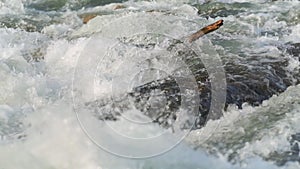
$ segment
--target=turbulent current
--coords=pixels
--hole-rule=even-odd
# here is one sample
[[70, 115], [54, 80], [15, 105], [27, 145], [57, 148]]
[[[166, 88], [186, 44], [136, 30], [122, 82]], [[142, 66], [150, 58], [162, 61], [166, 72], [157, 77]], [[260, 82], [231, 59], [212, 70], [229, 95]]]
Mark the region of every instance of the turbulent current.
[[[268, 0], [255, 0], [251, 1], [237, 0], [158, 0], [154, 1], [126, 0], [0, 0], [0, 169], [163, 169], [300, 169], [300, 71], [300, 1]], [[224, 25], [217, 30], [191, 43], [186, 39], [189, 35], [220, 19], [224, 20]]]

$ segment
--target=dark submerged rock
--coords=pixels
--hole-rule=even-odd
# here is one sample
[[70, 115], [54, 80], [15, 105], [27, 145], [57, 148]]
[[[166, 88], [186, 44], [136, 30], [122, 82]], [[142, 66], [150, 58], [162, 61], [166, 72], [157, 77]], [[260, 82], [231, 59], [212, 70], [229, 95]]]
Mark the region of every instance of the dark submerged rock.
[[291, 55], [295, 57], [296, 57], [300, 58], [300, 43], [296, 43], [292, 44], [287, 44], [286, 52]]
[[300, 133], [292, 134], [289, 141], [291, 146], [289, 151], [282, 152], [278, 152], [276, 151], [271, 153], [269, 158], [265, 159], [268, 160], [275, 161], [278, 166], [283, 166], [288, 162], [300, 162], [300, 155], [299, 157], [300, 150], [299, 146], [300, 138]]
[[293, 80], [288, 76], [289, 72], [284, 68], [288, 65], [287, 60], [283, 59], [270, 58], [264, 62], [260, 60], [256, 56], [246, 61], [248, 63], [239, 63], [235, 62], [229, 63], [225, 63], [225, 69], [227, 76], [227, 97], [226, 104], [236, 104], [240, 108], [242, 108], [242, 104], [246, 102], [254, 106], [261, 104], [263, 100], [269, 99], [272, 95], [281, 93], [289, 86], [293, 84]]
[[67, 0], [43, 0], [41, 1], [33, 2], [33, 3], [26, 5], [30, 8], [33, 8], [37, 10], [46, 11], [57, 11], [61, 10], [63, 6], [67, 3]]
[[249, 3], [236, 3], [238, 2], [228, 4], [217, 2], [209, 2], [202, 4], [198, 4], [194, 5], [198, 10], [198, 12], [199, 16], [207, 18], [226, 17], [232, 15], [236, 15], [240, 13], [246, 12], [248, 8], [250, 8], [254, 6], [253, 4]]
[[[299, 83], [299, 78], [295, 72], [289, 72], [286, 68], [288, 65], [288, 59], [284, 57], [284, 54], [290, 54], [296, 57], [299, 55], [299, 45], [287, 45], [289, 46], [284, 48], [287, 50], [282, 52], [282, 58], [278, 58], [266, 57], [262, 60], [261, 57], [252, 56], [254, 57], [248, 57], [244, 60], [234, 61], [229, 59], [227, 60], [223, 59], [224, 63], [224, 68], [226, 72], [227, 90], [226, 105], [225, 109], [229, 104], [233, 104], [237, 106], [241, 109], [243, 104], [247, 103], [253, 106], [258, 106], [265, 100], [286, 90], [287, 87]], [[191, 66], [190, 68], [194, 74], [199, 86], [200, 95], [199, 118], [196, 127], [200, 127], [205, 124], [210, 106], [211, 96], [211, 92], [208, 74], [207, 73], [201, 61], [196, 62], [190, 60], [197, 58], [186, 59], [186, 63]], [[179, 89], [175, 81], [171, 82], [169, 80], [166, 84], [164, 80], [157, 81], [154, 81], [137, 87], [133, 89], [133, 93], [139, 93], [131, 96], [138, 96], [136, 100], [137, 104], [142, 97], [146, 98], [148, 92], [152, 90], [160, 88], [161, 90], [166, 91], [166, 87], [175, 89], [167, 92], [168, 100], [172, 102], [172, 111], [180, 106], [180, 97], [178, 93]], [[188, 54], [180, 51], [180, 56], [191, 56]], [[176, 102], [174, 102], [173, 96], [177, 96]], [[192, 63], [198, 63], [196, 64], [190, 64]]]

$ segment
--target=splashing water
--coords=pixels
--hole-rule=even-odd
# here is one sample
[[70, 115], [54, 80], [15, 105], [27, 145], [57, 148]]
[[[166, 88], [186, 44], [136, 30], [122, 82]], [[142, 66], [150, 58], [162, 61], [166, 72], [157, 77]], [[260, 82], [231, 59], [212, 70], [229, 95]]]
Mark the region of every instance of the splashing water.
[[[17, 168], [67, 169], [71, 168], [86, 169], [116, 169], [185, 168], [192, 169], [196, 168], [237, 169], [241, 168], [288, 169], [299, 168], [298, 132], [300, 132], [298, 115], [300, 110], [299, 59], [299, 1], [275, 1], [259, 0], [248, 2], [240, 0], [198, 1], [187, 0], [173, 1], [131, 1], [23, 0], [0, 0], [0, 76], [0, 168], [10, 169]], [[186, 109], [177, 109], [160, 121], [152, 122], [158, 108], [143, 115], [134, 105], [135, 101], [123, 95], [136, 87], [157, 79], [166, 78], [172, 72], [182, 73], [188, 77], [192, 73], [179, 68], [186, 66], [178, 56], [198, 55], [186, 51], [194, 48], [175, 41], [174, 50], [167, 50], [176, 38], [180, 40], [203, 26], [213, 22], [218, 19], [223, 19], [225, 23], [221, 29], [196, 42], [202, 54], [219, 57], [223, 64], [227, 82], [227, 107], [221, 118], [208, 121], [205, 125], [190, 131], [182, 128], [180, 121], [189, 122], [191, 114], [180, 116]], [[161, 96], [159, 102], [154, 99], [150, 103], [161, 108], [161, 104], [172, 107], [173, 103], [164, 102], [167, 96], [156, 88], [149, 97], [150, 102], [153, 95]], [[82, 24], [81, 16], [92, 14], [98, 15], [86, 24]], [[133, 159], [137, 155], [160, 154], [151, 158]], [[143, 125], [128, 122], [127, 118], [148, 122]], [[139, 139], [155, 137], [154, 141], [146, 144], [146, 139], [139, 143]], [[107, 112], [107, 119], [98, 119], [101, 111]], [[209, 72], [199, 72], [195, 76], [196, 80]], [[126, 140], [119, 135], [135, 138], [135, 142]], [[213, 81], [201, 81], [201, 84], [209, 86]], [[141, 96], [141, 109], [147, 105]], [[193, 92], [186, 90], [186, 96], [193, 97]], [[203, 98], [209, 101], [210, 92]], [[123, 158], [122, 153], [126, 155], [133, 158]], [[158, 69], [147, 71], [152, 66]], [[177, 119], [171, 119], [174, 112]], [[144, 70], [140, 74], [134, 70]]]

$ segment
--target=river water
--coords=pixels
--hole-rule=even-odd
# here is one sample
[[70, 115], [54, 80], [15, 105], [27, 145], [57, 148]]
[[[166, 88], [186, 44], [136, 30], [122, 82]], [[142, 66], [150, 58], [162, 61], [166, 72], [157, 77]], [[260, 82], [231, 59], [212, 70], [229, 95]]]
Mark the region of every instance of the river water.
[[[0, 134], [0, 169], [68, 169], [72, 168], [81, 169], [209, 169], [255, 169], [299, 169], [300, 163], [298, 140], [300, 142], [300, 87], [299, 82], [300, 2], [295, 0], [288, 1], [254, 0], [250, 2], [242, 0], [218, 0], [214, 1], [194, 0], [160, 0], [154, 1], [90, 0], [0, 0]], [[134, 88], [158, 79], [163, 79], [170, 76], [177, 77], [176, 73], [185, 78], [175, 82], [179, 85], [181, 95], [179, 108], [160, 94], [161, 90], [146, 88], [154, 96], [143, 95], [138, 101], [127, 95]], [[185, 37], [205, 26], [220, 19], [224, 19], [224, 25], [218, 30], [201, 38], [192, 44], [185, 41]], [[196, 66], [196, 70], [189, 69], [186, 57], [191, 55], [201, 60], [206, 70], [194, 73], [203, 68]], [[206, 113], [197, 127], [188, 123], [197, 119], [199, 110]], [[82, 18], [88, 15], [97, 16], [86, 24], [82, 24]], [[206, 121], [210, 116], [207, 112], [217, 112], [218, 116]], [[163, 111], [161, 105], [167, 106], [169, 112], [160, 116]], [[167, 86], [163, 88], [172, 96], [172, 90]], [[188, 53], [195, 50], [193, 54]]]

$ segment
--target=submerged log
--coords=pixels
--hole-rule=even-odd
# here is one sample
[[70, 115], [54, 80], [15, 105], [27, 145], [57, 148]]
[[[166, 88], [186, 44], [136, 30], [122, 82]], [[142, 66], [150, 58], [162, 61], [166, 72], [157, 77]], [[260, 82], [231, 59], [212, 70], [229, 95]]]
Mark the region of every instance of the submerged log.
[[[112, 109], [102, 109], [106, 104], [110, 104], [113, 101], [109, 99], [104, 101], [88, 103], [89, 107], [101, 107], [95, 111], [99, 120], [117, 120], [123, 109], [128, 109], [128, 100], [134, 100], [135, 104], [135, 107], [153, 120], [153, 122], [159, 123], [162, 127], [170, 127], [172, 122], [176, 120], [177, 117], [176, 112], [181, 107], [182, 95], [180, 87], [174, 78], [171, 75], [165, 78], [156, 80], [134, 88], [128, 93], [127, 98], [122, 99], [116, 104], [111, 105]], [[197, 121], [198, 127], [206, 121], [211, 102], [210, 97], [211, 94], [209, 76], [204, 65], [195, 52], [188, 49], [184, 44], [184, 42], [178, 40], [170, 39], [169, 46], [165, 48], [168, 51], [175, 54], [177, 58], [183, 58], [184, 63], [189, 66], [189, 70], [192, 72], [198, 86], [200, 105], [195, 105], [200, 106], [200, 111], [196, 112]], [[202, 36], [218, 29], [223, 24], [223, 20], [220, 20], [210, 25], [206, 26], [188, 37], [189, 42], [193, 42]], [[165, 104], [156, 109], [147, 104], [151, 97], [153, 98], [159, 95], [163, 95], [167, 98]], [[142, 44], [131, 39], [127, 40], [123, 40], [123, 43], [129, 44], [139, 48], [150, 49], [150, 50], [159, 44], [148, 43]], [[156, 96], [151, 93], [157, 90], [161, 91]], [[122, 109], [121, 111], [114, 111], [115, 107], [118, 107], [118, 110]], [[185, 81], [184, 77], [180, 77], [181, 81]], [[193, 104], [191, 107], [195, 107]]]
[[[254, 56], [235, 60], [231, 58], [223, 58], [224, 67], [226, 74], [227, 87], [226, 104], [225, 110], [228, 105], [233, 104], [241, 108], [245, 102], [253, 106], [260, 105], [265, 100], [276, 94], [278, 94], [286, 90], [287, 87], [299, 83], [300, 77], [294, 72], [290, 72], [286, 68], [289, 62], [288, 58], [282, 57], [283, 58], [270, 57], [266, 56], [262, 61], [261, 57]], [[170, 121], [176, 120], [176, 111], [180, 108], [181, 96], [180, 89], [175, 79], [170, 76], [163, 79], [159, 79], [133, 88], [132, 92], [128, 93], [128, 96], [135, 101], [135, 107], [139, 109], [154, 120], [152, 122], [156, 122], [165, 127], [170, 127]], [[176, 52], [178, 57], [182, 58], [189, 67], [197, 81], [200, 101], [199, 106], [199, 112], [195, 114], [198, 118], [196, 122], [195, 128], [199, 128], [204, 125], [208, 119], [208, 115], [211, 104], [211, 84], [208, 73], [200, 58], [198, 58], [196, 53], [180, 46], [183, 42], [177, 41], [172, 43], [166, 50]], [[167, 103], [163, 110], [159, 109], [152, 115], [147, 114], [149, 107], [147, 103], [151, 96], [151, 92], [156, 90], [160, 90], [162, 94], [166, 96]], [[218, 29], [224, 22], [220, 20], [215, 23], [201, 29], [187, 38], [192, 42], [204, 35]], [[131, 41], [131, 45], [145, 49], [154, 48], [156, 44], [140, 44], [140, 42], [136, 44]], [[287, 53], [283, 52], [283, 54], [293, 54], [291, 55], [296, 56], [300, 54], [295, 52], [297, 47], [283, 48], [288, 49]], [[123, 112], [115, 113], [114, 120], [116, 120], [118, 115]], [[98, 118], [103, 120], [107, 120], [106, 116]]]

